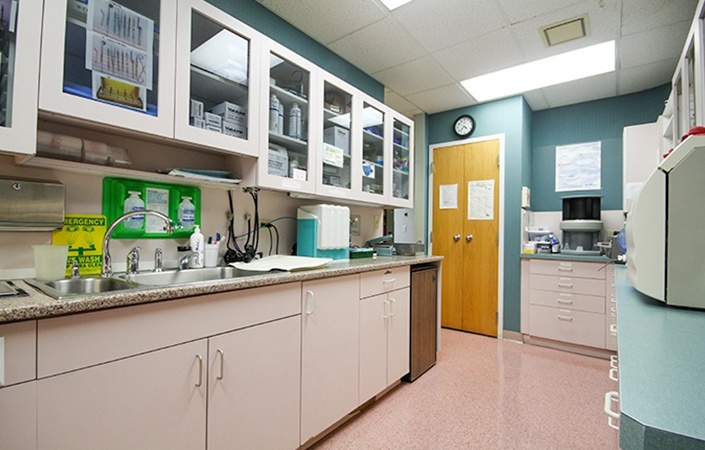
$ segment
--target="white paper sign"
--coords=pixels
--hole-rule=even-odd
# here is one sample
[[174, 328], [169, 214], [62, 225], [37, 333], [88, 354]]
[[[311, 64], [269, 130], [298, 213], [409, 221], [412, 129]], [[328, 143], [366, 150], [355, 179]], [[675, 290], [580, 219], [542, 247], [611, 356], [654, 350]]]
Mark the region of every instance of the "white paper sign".
[[441, 185], [440, 188], [439, 209], [458, 209], [458, 187], [457, 183], [452, 185]]
[[[169, 189], [146, 188], [146, 192], [145, 209], [153, 210], [169, 215]], [[145, 230], [146, 233], [165, 233], [164, 229], [166, 225], [162, 219], [151, 215], [146, 215]]]
[[601, 141], [561, 146], [556, 146], [555, 163], [555, 188], [556, 192], [560, 192], [582, 190], [596, 190], [601, 189]]
[[488, 180], [472, 181], [468, 183], [468, 220], [494, 220], [494, 190], [495, 192], [494, 180]]

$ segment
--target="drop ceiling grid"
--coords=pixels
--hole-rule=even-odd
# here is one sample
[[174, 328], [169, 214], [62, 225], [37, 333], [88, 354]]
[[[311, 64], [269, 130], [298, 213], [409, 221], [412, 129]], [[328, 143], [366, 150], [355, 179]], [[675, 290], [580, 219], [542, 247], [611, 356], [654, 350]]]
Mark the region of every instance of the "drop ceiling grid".
[[663, 80], [669, 79], [674, 73], [679, 58], [671, 58], [671, 59], [629, 68], [622, 68], [619, 73], [618, 80], [618, 95], [622, 95], [642, 91], [664, 83]]
[[544, 15], [553, 11], [562, 9], [570, 5], [580, 3], [584, 3], [584, 0], [524, 0], [520, 1], [514, 0], [497, 0], [497, 3], [500, 5], [512, 24], [515, 24], [539, 16]]
[[438, 87], [455, 82], [455, 80], [429, 55], [394, 67], [390, 69], [371, 74], [376, 79], [401, 95], [407, 95]]
[[429, 114], [440, 112], [477, 104], [477, 102], [463, 89], [457, 83], [448, 85], [413, 94], [406, 96], [408, 100]]
[[389, 106], [393, 109], [411, 118], [415, 115], [423, 112], [422, 110], [412, 103], [392, 90], [388, 89], [385, 89], [385, 94], [384, 103]]
[[327, 45], [359, 29], [363, 28], [383, 19], [389, 14], [373, 1], [331, 1], [309, 0], [284, 1], [278, 0], [257, 0], [264, 6], [287, 21], [294, 26], [322, 44]]
[[393, 17], [427, 50], [431, 52], [474, 38], [509, 25], [508, 21], [497, 7], [495, 0], [416, 0], [392, 12]]
[[626, 68], [644, 65], [654, 62], [670, 59], [680, 54], [683, 48], [689, 29], [690, 22], [682, 22], [653, 29], [647, 31], [626, 36], [621, 37], [620, 54], [621, 68]]
[[329, 46], [333, 51], [359, 68], [370, 74], [413, 60], [426, 55], [425, 50], [413, 39], [411, 35], [390, 16], [384, 19], [336, 41]]
[[617, 95], [617, 72], [611, 72], [604, 74], [598, 75], [583, 79], [548, 87], [542, 89], [545, 96], [551, 108], [589, 101], [602, 98], [612, 97]]
[[622, 36], [625, 36], [642, 32], [668, 25], [684, 22], [691, 22], [695, 14], [695, 9], [699, 0], [622, 0]]

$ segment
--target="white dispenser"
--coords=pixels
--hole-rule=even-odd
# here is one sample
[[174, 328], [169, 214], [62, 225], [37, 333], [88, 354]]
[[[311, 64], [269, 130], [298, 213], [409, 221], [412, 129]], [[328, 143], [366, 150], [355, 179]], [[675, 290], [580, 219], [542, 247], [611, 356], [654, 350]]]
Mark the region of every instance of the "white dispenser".
[[[129, 197], [125, 200], [124, 205], [124, 213], [140, 210], [144, 210], [144, 201], [139, 197], [141, 193], [137, 191], [129, 191]], [[136, 215], [124, 221], [124, 227], [127, 229], [141, 229], [144, 224], [144, 215]]]
[[191, 251], [195, 253], [192, 260], [192, 268], [202, 268], [204, 265], [204, 247], [205, 243], [203, 234], [200, 231], [199, 225], [194, 225], [194, 231], [190, 237], [190, 243]]
[[187, 196], [183, 196], [181, 201], [178, 207], [178, 220], [184, 230], [190, 230], [194, 228], [195, 216], [195, 206], [191, 201], [191, 197]]

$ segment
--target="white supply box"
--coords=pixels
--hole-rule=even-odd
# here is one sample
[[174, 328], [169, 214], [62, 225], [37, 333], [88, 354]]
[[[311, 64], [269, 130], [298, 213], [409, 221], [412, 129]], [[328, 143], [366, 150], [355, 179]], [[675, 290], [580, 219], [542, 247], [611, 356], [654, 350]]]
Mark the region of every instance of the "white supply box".
[[247, 113], [245, 109], [239, 105], [228, 102], [223, 102], [211, 108], [210, 112], [218, 115], [222, 117], [223, 121], [227, 121], [236, 124], [240, 125], [244, 128], [246, 126], [247, 118]]
[[350, 151], [349, 141], [350, 139], [350, 131], [346, 128], [338, 126], [332, 126], [324, 129], [324, 142], [343, 149], [346, 155], [349, 155]]
[[205, 121], [207, 126], [212, 126], [220, 128], [222, 127], [222, 119], [219, 115], [208, 112], [207, 111], [204, 115]]
[[288, 151], [283, 147], [272, 144], [270, 144], [268, 159], [268, 173], [272, 175], [276, 175], [284, 177], [288, 176]]
[[201, 119], [203, 119], [204, 110], [204, 106], [203, 102], [197, 100], [191, 99], [190, 108], [190, 113], [191, 117]]
[[240, 138], [245, 139], [246, 137], [246, 128], [244, 124], [237, 123], [228, 121], [229, 120], [223, 120], [222, 125], [222, 130], [223, 134]]

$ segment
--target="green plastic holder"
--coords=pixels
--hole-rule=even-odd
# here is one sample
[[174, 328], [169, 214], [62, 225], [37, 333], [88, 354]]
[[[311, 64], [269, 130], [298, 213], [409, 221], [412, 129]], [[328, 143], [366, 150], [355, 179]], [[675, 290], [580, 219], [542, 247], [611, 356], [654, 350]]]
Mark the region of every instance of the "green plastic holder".
[[[145, 202], [145, 209], [149, 209], [148, 191], [154, 195], [161, 194], [168, 198], [168, 216], [176, 223], [178, 219], [178, 207], [183, 196], [191, 197], [191, 201], [195, 206], [195, 224], [201, 225], [201, 190], [197, 187], [129, 179], [106, 177], [103, 181], [103, 199], [102, 206], [103, 212], [109, 224], [123, 214], [125, 201], [129, 196], [129, 191], [136, 191], [141, 193], [141, 197]], [[152, 238], [156, 239], [173, 238], [178, 239], [187, 238], [192, 234], [193, 230], [176, 230], [171, 234], [164, 232], [147, 232], [145, 228], [148, 215], [145, 219], [142, 227], [138, 229], [125, 228], [123, 221], [112, 233], [112, 238], [125, 239], [137, 239]]]

